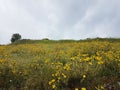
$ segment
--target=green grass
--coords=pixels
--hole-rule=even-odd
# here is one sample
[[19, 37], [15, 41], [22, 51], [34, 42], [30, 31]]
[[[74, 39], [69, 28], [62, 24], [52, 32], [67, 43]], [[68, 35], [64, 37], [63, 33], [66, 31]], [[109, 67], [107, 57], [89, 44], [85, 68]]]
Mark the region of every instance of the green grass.
[[47, 39], [38, 40], [24, 39], [18, 40], [11, 44], [41, 44], [42, 43], [47, 44], [60, 43], [72, 43], [81, 42], [85, 42], [98, 41], [103, 41], [112, 42], [110, 43], [115, 42], [120, 42], [120, 38], [90, 38], [78, 40], [67, 39], [63, 40], [50, 40], [46, 38]]
[[[120, 88], [119, 84], [118, 83], [120, 79], [120, 44], [119, 39], [113, 39], [111, 38], [103, 39], [95, 38], [97, 39], [77, 40], [50, 40], [46, 39], [42, 40], [20, 40], [8, 45], [1, 45], [0, 48], [0, 89], [3, 90], [56, 90], [75, 90], [76, 87], [80, 90], [82, 89], [80, 88], [85, 88], [88, 90], [107, 90], [108, 87], [113, 87], [114, 89], [112, 90], [119, 90]], [[110, 84], [110, 86], [106, 85]]]

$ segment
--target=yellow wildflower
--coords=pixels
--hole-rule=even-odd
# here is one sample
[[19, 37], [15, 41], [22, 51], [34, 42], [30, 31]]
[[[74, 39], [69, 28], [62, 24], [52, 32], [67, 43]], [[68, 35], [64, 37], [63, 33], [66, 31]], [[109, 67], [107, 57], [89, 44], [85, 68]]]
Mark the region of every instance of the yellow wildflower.
[[50, 81], [49, 80], [49, 85], [50, 85], [55, 82], [55, 79], [54, 79]]
[[62, 75], [65, 79], [67, 76], [63, 73], [62, 74]]
[[88, 57], [87, 57], [83, 60], [88, 61], [91, 59]]
[[56, 87], [55, 83], [53, 86], [52, 84], [52, 88], [55, 89]]
[[102, 60], [102, 57], [96, 56], [96, 60], [98, 60], [98, 61]]
[[89, 62], [89, 65], [93, 65], [93, 63], [91, 62]]
[[86, 75], [83, 75], [83, 78], [86, 78]]
[[52, 74], [53, 77], [56, 75]]
[[54, 79], [52, 80], [51, 81], [51, 82], [55, 82], [55, 79]]
[[98, 64], [100, 65], [104, 63], [103, 61], [99, 61]]
[[87, 89], [83, 87], [83, 88], [80, 89], [82, 90], [87, 90]]

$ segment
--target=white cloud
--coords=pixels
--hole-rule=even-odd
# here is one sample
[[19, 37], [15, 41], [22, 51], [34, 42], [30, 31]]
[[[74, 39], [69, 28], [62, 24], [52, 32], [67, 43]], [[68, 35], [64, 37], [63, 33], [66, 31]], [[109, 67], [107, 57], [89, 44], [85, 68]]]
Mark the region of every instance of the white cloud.
[[44, 38], [47, 37], [51, 39], [71, 39], [81, 39], [89, 37], [119, 37], [120, 31], [120, 24], [119, 26], [120, 20], [120, 14], [119, 10], [120, 10], [119, 0], [34, 0], [0, 0], [0, 43], [6, 43], [10, 42], [11, 35], [14, 33], [19, 33], [21, 34], [23, 38], [38, 39]]

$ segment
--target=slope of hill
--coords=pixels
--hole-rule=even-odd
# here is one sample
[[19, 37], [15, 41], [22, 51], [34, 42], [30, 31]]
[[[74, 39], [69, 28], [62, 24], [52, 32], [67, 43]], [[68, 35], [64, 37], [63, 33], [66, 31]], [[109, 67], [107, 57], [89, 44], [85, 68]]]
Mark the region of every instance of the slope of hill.
[[64, 40], [51, 40], [47, 39], [37, 40], [25, 39], [19, 40], [13, 43], [14, 44], [27, 44], [25, 43], [30, 44], [34, 44], [47, 43], [47, 44], [54, 43], [67, 43], [80, 42], [85, 42], [98, 41], [102, 41], [115, 42], [120, 42], [120, 38], [86, 38], [88, 39], [74, 40], [70, 39], [66, 40], [68, 39]]
[[96, 38], [98, 39], [77, 40], [79, 41], [71, 40], [61, 40], [57, 41], [51, 40], [21, 40], [9, 45], [0, 46], [0, 89], [3, 90], [8, 90], [6, 89], [15, 90], [68, 90], [110, 90], [110, 89], [107, 88], [112, 88], [111, 90], [116, 90], [120, 90], [120, 84], [119, 86], [120, 80], [120, 39], [102, 39]]

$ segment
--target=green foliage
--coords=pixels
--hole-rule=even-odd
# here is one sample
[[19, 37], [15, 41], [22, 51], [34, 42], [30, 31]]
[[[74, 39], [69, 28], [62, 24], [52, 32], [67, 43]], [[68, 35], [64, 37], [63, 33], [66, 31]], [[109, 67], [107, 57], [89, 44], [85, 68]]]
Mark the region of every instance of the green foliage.
[[[64, 40], [51, 40], [47, 38], [45, 38], [41, 40], [35, 40], [27, 39], [23, 39], [17, 40], [13, 43], [11, 44], [42, 44], [40, 43], [47, 44], [51, 44], [60, 43], [58, 44], [67, 43], [72, 43], [85, 42], [92, 42], [96, 41], [107, 42], [113, 43], [116, 42], [120, 42], [120, 38], [89, 38], [82, 40], [71, 40], [73, 39], [69, 40], [71, 39], [67, 40], [68, 39]], [[14, 39], [13, 40], [14, 42]]]
[[11, 41], [12, 43], [16, 41], [21, 39], [21, 35], [17, 33], [16, 33], [12, 35]]

